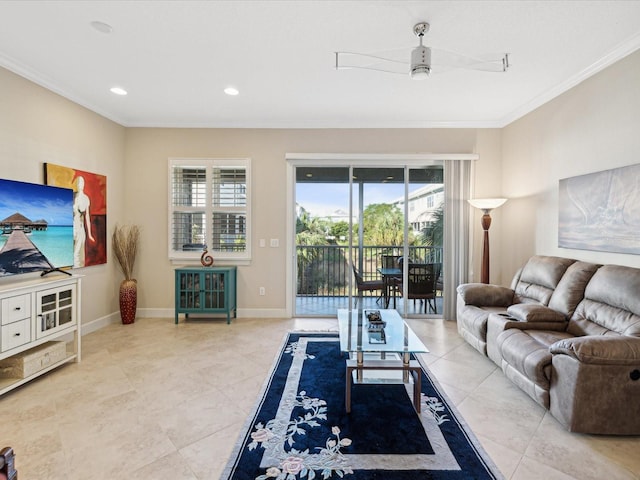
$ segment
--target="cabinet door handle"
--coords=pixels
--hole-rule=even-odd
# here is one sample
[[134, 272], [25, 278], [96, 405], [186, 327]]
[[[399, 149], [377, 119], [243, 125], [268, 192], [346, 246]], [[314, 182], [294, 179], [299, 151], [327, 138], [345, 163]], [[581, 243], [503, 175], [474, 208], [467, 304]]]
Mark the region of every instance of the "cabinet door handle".
[[14, 334], [15, 337], [19, 337], [21, 334], [19, 332], [17, 333]]
[[20, 311], [21, 309], [22, 308], [18, 306], [13, 309], [16, 311]]

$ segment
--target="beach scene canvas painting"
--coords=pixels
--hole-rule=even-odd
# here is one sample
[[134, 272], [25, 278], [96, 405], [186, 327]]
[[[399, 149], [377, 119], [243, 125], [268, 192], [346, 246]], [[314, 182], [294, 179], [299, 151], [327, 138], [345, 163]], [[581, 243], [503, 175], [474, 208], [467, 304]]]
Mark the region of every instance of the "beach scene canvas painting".
[[640, 164], [628, 166], [560, 180], [559, 185], [559, 247], [632, 254], [640, 254]]
[[58, 268], [71, 267], [73, 263], [73, 190], [15, 181], [0, 179], [0, 276], [46, 271]]

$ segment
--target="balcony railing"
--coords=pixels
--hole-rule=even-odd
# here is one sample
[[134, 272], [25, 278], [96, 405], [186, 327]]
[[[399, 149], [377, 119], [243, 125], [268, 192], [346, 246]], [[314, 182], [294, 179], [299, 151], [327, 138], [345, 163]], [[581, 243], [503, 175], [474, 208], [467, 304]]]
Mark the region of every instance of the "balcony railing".
[[[324, 245], [322, 246], [297, 246], [297, 296], [345, 297], [355, 293], [355, 281], [353, 281], [354, 292], [349, 292], [349, 280], [353, 275], [353, 271], [349, 262], [349, 246]], [[379, 268], [383, 267], [383, 260], [385, 256], [401, 257], [403, 253], [403, 246], [365, 246], [363, 247], [351, 247], [353, 264], [360, 270], [364, 281], [380, 279]], [[418, 246], [409, 246], [409, 259], [415, 263], [442, 263], [442, 247]]]

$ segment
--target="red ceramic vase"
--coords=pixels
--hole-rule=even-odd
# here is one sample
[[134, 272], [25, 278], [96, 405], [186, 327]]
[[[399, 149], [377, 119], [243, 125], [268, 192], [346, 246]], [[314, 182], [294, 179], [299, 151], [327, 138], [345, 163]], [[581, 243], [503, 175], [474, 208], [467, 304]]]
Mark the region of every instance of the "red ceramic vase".
[[137, 305], [137, 282], [134, 278], [130, 280], [123, 280], [120, 285], [119, 296], [120, 309], [122, 324], [131, 324], [135, 321]]

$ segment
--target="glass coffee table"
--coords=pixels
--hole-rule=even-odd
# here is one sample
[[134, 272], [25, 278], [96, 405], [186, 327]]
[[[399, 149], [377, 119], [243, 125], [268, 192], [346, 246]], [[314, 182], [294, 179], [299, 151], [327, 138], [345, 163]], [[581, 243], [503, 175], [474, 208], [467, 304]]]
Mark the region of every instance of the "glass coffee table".
[[[409, 359], [412, 353], [428, 353], [428, 349], [400, 316], [396, 310], [376, 309], [349, 310], [341, 309], [338, 313], [341, 352], [348, 352], [351, 356], [346, 365], [345, 405], [348, 414], [351, 410], [351, 389], [353, 383], [368, 383], [381, 384], [398, 383], [413, 384], [413, 406], [420, 413], [421, 367], [418, 361]], [[402, 373], [396, 376], [384, 375], [388, 370]], [[365, 375], [365, 371], [374, 371], [375, 375]]]

